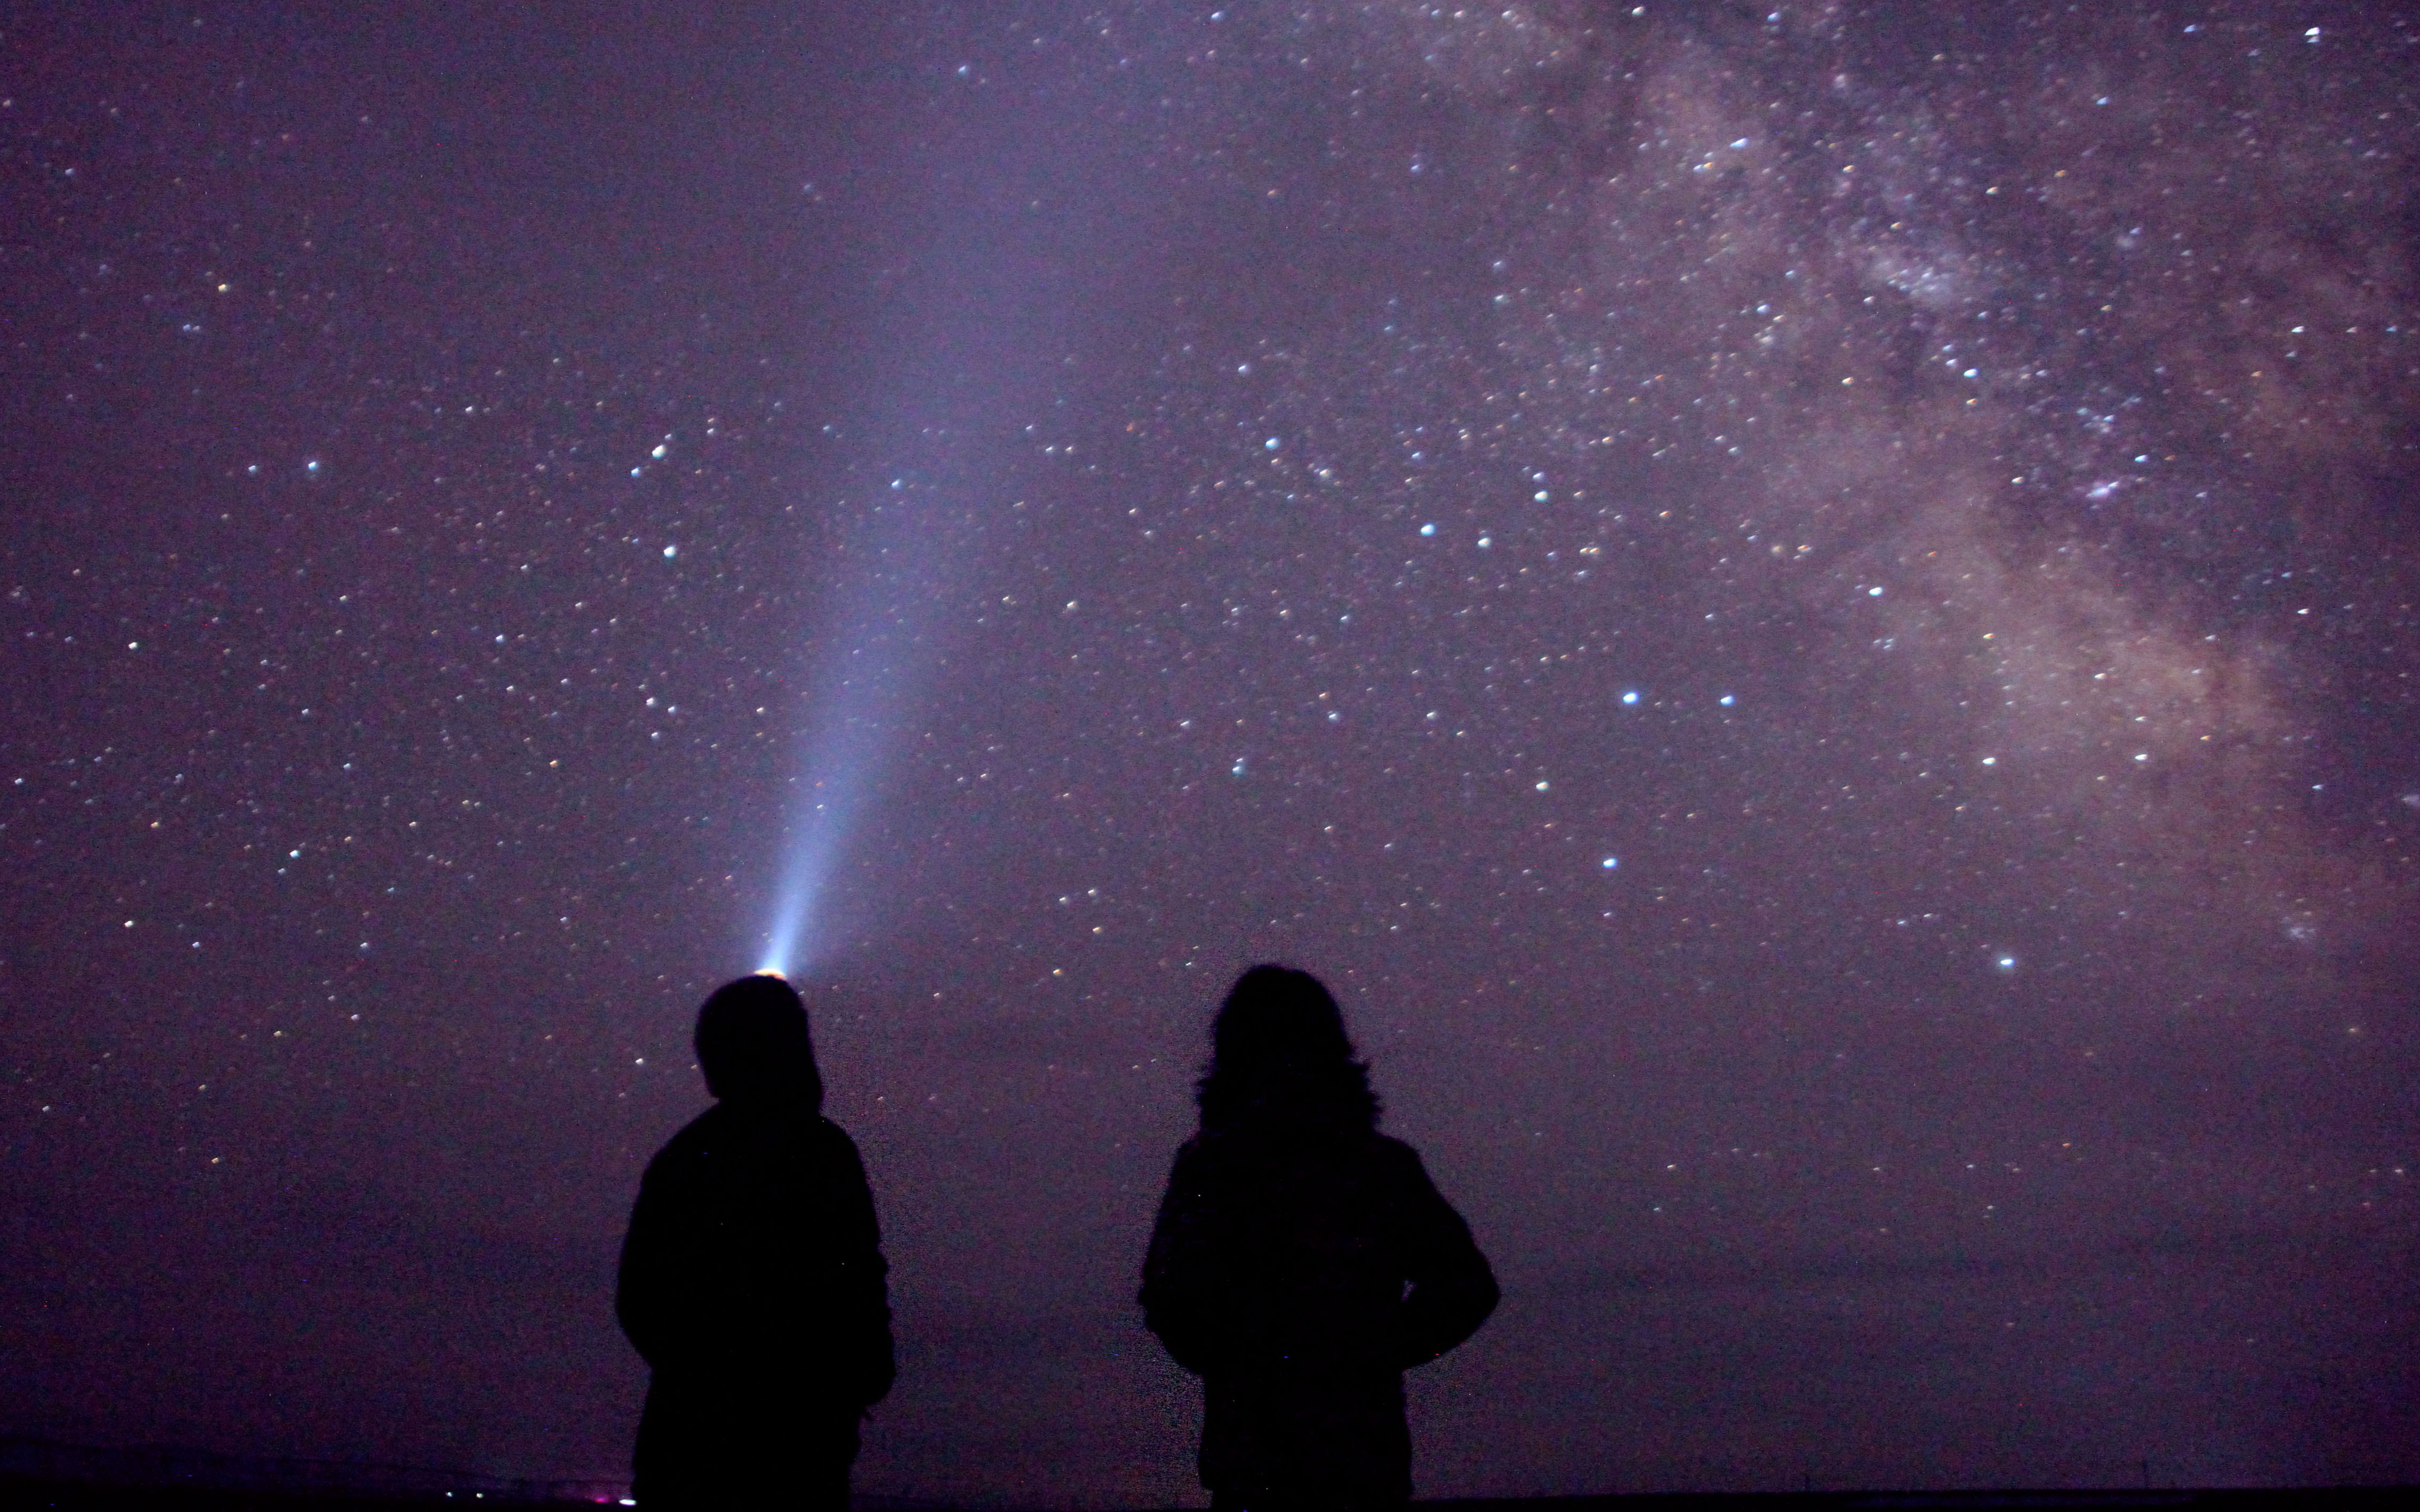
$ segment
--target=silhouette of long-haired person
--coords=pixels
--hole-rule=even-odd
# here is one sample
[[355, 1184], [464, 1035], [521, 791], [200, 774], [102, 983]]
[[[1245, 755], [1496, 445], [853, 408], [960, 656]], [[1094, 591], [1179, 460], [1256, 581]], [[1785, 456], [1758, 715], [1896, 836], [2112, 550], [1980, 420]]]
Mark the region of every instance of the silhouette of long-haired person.
[[868, 1181], [853, 1141], [820, 1112], [824, 1094], [802, 999], [786, 980], [762, 973], [722, 985], [702, 1006], [695, 1032], [696, 1057], [716, 1104], [679, 1131], [647, 1165], [622, 1253], [617, 1300], [619, 1324], [652, 1370], [634, 1456], [634, 1498], [651, 1512], [733, 1508], [845, 1509], [861, 1416], [888, 1392], [895, 1373], [884, 1260]]
[[1179, 1149], [1148, 1249], [1140, 1299], [1148, 1325], [1182, 1366], [1202, 1378], [1206, 1401], [1199, 1470], [1217, 1509], [1401, 1507], [1412, 1493], [1403, 1373], [1452, 1349], [1479, 1329], [1498, 1301], [1498, 1288], [1465, 1221], [1437, 1192], [1412, 1147], [1376, 1132], [1380, 1108], [1330, 993], [1310, 973], [1264, 964], [1246, 971], [1232, 988], [1213, 1025], [1211, 1060], [1198, 1086], [1201, 1130]]

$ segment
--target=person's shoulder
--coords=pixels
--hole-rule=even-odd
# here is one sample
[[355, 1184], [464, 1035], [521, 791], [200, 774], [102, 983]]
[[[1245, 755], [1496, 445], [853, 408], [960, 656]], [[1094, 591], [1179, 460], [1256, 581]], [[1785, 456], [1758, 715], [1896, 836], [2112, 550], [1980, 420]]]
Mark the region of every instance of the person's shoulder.
[[1171, 1180], [1199, 1180], [1203, 1173], [1218, 1165], [1225, 1142], [1218, 1134], [1206, 1132], [1197, 1132], [1178, 1144], [1171, 1164]]
[[1373, 1131], [1367, 1135], [1367, 1150], [1372, 1161], [1392, 1174], [1426, 1180], [1425, 1168], [1420, 1156], [1414, 1147], [1405, 1141]]
[[805, 1126], [805, 1144], [814, 1158], [862, 1170], [863, 1162], [855, 1141], [840, 1124], [819, 1113]]
[[658, 1151], [647, 1166], [649, 1174], [689, 1165], [706, 1155], [722, 1137], [727, 1118], [725, 1106], [718, 1103], [698, 1115], [673, 1135]]

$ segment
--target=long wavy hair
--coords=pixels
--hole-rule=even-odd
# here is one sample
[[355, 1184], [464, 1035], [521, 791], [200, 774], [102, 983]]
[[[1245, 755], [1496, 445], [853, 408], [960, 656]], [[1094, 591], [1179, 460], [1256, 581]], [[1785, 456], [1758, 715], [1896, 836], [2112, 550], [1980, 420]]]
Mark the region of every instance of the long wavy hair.
[[1276, 964], [1258, 964], [1242, 973], [1228, 994], [1212, 1026], [1212, 1057], [1196, 1088], [1205, 1134], [1245, 1125], [1276, 1124], [1353, 1130], [1374, 1129], [1381, 1110], [1364, 1062], [1357, 1058], [1336, 1001], [1322, 982], [1310, 973]]
[[803, 1106], [808, 1112], [820, 1112], [825, 1092], [814, 1054], [807, 1013], [802, 998], [788, 981], [777, 976], [761, 973], [735, 980], [715, 990], [700, 1010], [693, 1044], [710, 1093], [719, 1099], [762, 1105]]

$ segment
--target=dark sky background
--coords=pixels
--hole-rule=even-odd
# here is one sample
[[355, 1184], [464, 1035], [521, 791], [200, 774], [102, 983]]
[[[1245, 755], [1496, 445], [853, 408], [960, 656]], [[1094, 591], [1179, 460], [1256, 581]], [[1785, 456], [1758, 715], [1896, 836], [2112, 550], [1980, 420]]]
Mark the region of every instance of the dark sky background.
[[2420, 889], [2419, 13], [2397, 4], [1344, 3], [484, 4], [10, 6], [1, 28], [0, 1325], [0, 1430], [574, 1477], [621, 1474], [644, 1379], [609, 1314], [618, 1237], [645, 1157], [705, 1102], [687, 1036], [705, 992], [763, 960], [785, 887], [815, 885], [798, 951], [837, 1119], [864, 1149], [888, 1234], [904, 1370], [869, 1430], [861, 1489], [992, 1505], [1190, 1502], [1198, 1393], [1140, 1329], [1131, 1291], [1218, 994], [1244, 964], [1283, 958], [1334, 984], [1389, 1108], [1499, 1268], [1502, 1311], [1411, 1390], [1424, 1494], [1903, 1485], [2420, 1478]]

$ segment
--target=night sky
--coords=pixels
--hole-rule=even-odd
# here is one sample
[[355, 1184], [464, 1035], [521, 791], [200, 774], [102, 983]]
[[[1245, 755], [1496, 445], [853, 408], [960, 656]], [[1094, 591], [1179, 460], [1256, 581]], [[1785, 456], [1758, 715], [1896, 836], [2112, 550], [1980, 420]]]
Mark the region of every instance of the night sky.
[[1243, 964], [1283, 959], [1334, 985], [1388, 1110], [1494, 1258], [1507, 1300], [1475, 1341], [1412, 1380], [1422, 1493], [2420, 1478], [2420, 12], [2397, 4], [1346, 3], [480, 4], [8, 6], [0, 37], [0, 1431], [562, 1476], [622, 1475], [644, 1377], [610, 1314], [615, 1250], [644, 1159], [706, 1101], [687, 1038], [705, 993], [781, 952], [809, 995], [833, 1115], [866, 1154], [892, 1261], [902, 1377], [869, 1427], [861, 1489], [985, 1505], [1193, 1504], [1198, 1391], [1140, 1327], [1137, 1270], [1218, 995]]

